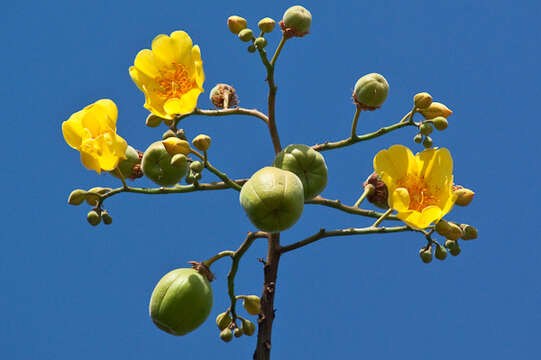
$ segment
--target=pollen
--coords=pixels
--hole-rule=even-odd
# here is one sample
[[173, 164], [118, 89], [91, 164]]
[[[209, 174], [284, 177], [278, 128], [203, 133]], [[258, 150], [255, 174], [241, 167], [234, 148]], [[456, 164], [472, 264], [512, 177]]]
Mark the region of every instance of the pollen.
[[420, 212], [425, 208], [432, 205], [437, 205], [438, 199], [434, 194], [429, 188], [423, 178], [418, 176], [411, 175], [398, 182], [398, 187], [403, 187], [407, 189], [410, 197], [409, 209], [414, 210]]
[[197, 87], [195, 79], [191, 78], [186, 66], [178, 63], [172, 63], [172, 66], [166, 70], [160, 71], [160, 75], [156, 78], [159, 88], [157, 92], [158, 96], [168, 99], [175, 98], [179, 98], [190, 90]]

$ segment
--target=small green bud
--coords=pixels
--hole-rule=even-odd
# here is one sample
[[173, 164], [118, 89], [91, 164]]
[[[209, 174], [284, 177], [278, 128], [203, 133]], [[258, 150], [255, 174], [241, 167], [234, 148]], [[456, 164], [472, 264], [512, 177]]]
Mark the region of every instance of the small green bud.
[[162, 140], [164, 140], [170, 137], [176, 137], [176, 133], [172, 130], [170, 129], [166, 131], [165, 131], [162, 136]]
[[233, 337], [233, 333], [232, 333], [231, 329], [227, 328], [223, 330], [222, 330], [220, 334], [220, 338], [225, 342], [229, 342], [231, 341]]
[[232, 320], [230, 314], [229, 316], [229, 312], [225, 312], [220, 314], [219, 314], [216, 319], [216, 323], [218, 328], [221, 330], [223, 330], [227, 328], [231, 322]]
[[245, 309], [249, 314], [253, 315], [257, 315], [261, 312], [261, 308], [260, 299], [258, 296], [254, 295], [248, 295], [250, 296], [245, 296], [243, 299], [243, 305]]
[[439, 234], [445, 237], [447, 236], [447, 234], [450, 230], [450, 226], [448, 222], [442, 219], [435, 225], [435, 231]]
[[253, 37], [253, 33], [251, 29], [242, 29], [238, 34], [239, 39], [244, 42], [248, 42], [252, 40], [254, 36]]
[[187, 165], [187, 157], [183, 154], [176, 154], [171, 157], [171, 161], [170, 162], [171, 166], [178, 168], [185, 168]]
[[211, 142], [211, 138], [208, 136], [203, 134], [199, 134], [201, 135], [196, 136], [192, 141], [193, 146], [197, 149], [201, 151], [206, 151], [209, 149]]
[[256, 47], [252, 44], [250, 45], [249, 45], [247, 49], [249, 53], [254, 53], [256, 51]]
[[179, 139], [183, 140], [187, 140], [185, 133], [185, 130], [183, 129], [179, 129], [176, 131], [176, 135]]
[[448, 121], [443, 116], [439, 116], [431, 120], [435, 128], [440, 131], [445, 130], [448, 126]]
[[435, 257], [439, 260], [444, 260], [447, 256], [447, 250], [442, 246], [438, 244], [435, 251]]
[[266, 39], [262, 37], [259, 37], [255, 39], [254, 44], [257, 48], [261, 49], [265, 48], [267, 44], [267, 40]]
[[478, 232], [476, 228], [470, 225], [466, 224], [461, 224], [460, 226], [463, 232], [463, 234], [461, 238], [464, 240], [472, 240], [477, 238], [478, 236]]
[[425, 118], [429, 120], [435, 118], [439, 116], [441, 116], [445, 118], [449, 117], [453, 112], [443, 104], [438, 102], [432, 102], [429, 107], [426, 108], [419, 111]]
[[237, 338], [242, 336], [243, 334], [243, 333], [242, 329], [237, 327], [237, 328], [234, 329], [233, 333], [236, 338], [237, 336]]
[[248, 320], [243, 319], [242, 322], [242, 327], [243, 333], [247, 335], [247, 336], [251, 336], [254, 334], [255, 330], [255, 324]]
[[73, 205], [78, 205], [82, 204], [85, 200], [87, 192], [84, 190], [80, 189], [76, 189], [71, 192], [68, 198], [68, 204]]
[[95, 187], [90, 189], [89, 189], [87, 193], [85, 195], [86, 202], [91, 206], [97, 206], [101, 196], [112, 190], [111, 188]]
[[91, 210], [87, 215], [87, 219], [88, 223], [94, 226], [98, 225], [101, 221], [101, 218], [99, 213], [95, 210]]
[[420, 132], [421, 134], [426, 136], [430, 135], [433, 131], [433, 128], [431, 124], [426, 122], [423, 122], [420, 127]]
[[459, 241], [447, 239], [445, 242], [444, 246], [448, 249], [451, 250], [455, 249], [459, 247], [458, 242]]
[[105, 225], [109, 225], [111, 224], [113, 220], [112, 218], [106, 210], [103, 210], [101, 213], [101, 217]]
[[202, 178], [202, 174], [200, 173], [194, 173], [194, 176], [196, 180], [200, 180]]
[[470, 204], [473, 199], [475, 194], [472, 190], [458, 186], [456, 187], [459, 187], [455, 190], [454, 188], [454, 192], [457, 196], [457, 200], [456, 198], [455, 204], [459, 206], [466, 206]]
[[427, 248], [429, 249], [421, 248], [419, 251], [419, 253], [420, 257], [423, 262], [428, 264], [429, 263], [432, 261], [432, 254], [431, 247]]
[[196, 173], [200, 173], [203, 170], [204, 166], [202, 162], [198, 161], [193, 161], [190, 165], [190, 169]]
[[163, 119], [157, 115], [151, 114], [146, 118], [146, 123], [145, 121], [146, 126], [153, 128], [157, 127], [161, 124]]
[[230, 16], [227, 21], [227, 24], [230, 31], [234, 34], [239, 34], [239, 32], [247, 27], [247, 20], [239, 16]]
[[273, 31], [275, 27], [275, 20], [271, 19], [273, 18], [265, 17], [259, 21], [258, 26], [261, 31], [265, 33], [269, 33]]
[[449, 230], [446, 235], [445, 235], [447, 239], [456, 240], [457, 240], [463, 236], [463, 232], [460, 226], [454, 223], [450, 222], [448, 223], [450, 227]]
[[432, 97], [429, 93], [426, 92], [422, 92], [417, 94], [414, 96], [414, 104], [416, 108], [420, 109], [424, 109], [430, 106], [433, 100]]
[[185, 180], [187, 184], [192, 184], [194, 183], [196, 179], [194, 175], [191, 173], [186, 176]]
[[294, 36], [298, 37], [302, 37], [309, 33], [310, 28], [312, 20], [311, 13], [305, 8], [299, 5], [291, 7], [287, 9], [280, 24], [285, 37], [290, 38]]
[[419, 133], [415, 135], [413, 139], [415, 143], [420, 144], [422, 143], [423, 139], [423, 138], [422, 134]]
[[461, 253], [461, 249], [458, 245], [458, 244], [457, 242], [457, 246], [449, 250], [449, 253], [453, 256], [457, 256]]
[[386, 100], [389, 90], [389, 85], [385, 78], [381, 75], [376, 73], [372, 73], [363, 76], [357, 81], [354, 88], [353, 97], [356, 104], [367, 110], [374, 110], [380, 107]]
[[433, 143], [433, 141], [431, 137], [428, 136], [427, 135], [423, 141], [423, 146], [426, 148], [428, 148], [432, 147]]

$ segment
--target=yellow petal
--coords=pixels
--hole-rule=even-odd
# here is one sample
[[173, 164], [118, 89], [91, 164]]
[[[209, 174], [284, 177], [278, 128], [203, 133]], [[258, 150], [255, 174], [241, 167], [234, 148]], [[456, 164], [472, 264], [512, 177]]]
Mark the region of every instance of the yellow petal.
[[453, 161], [450, 152], [445, 147], [437, 150], [429, 149], [415, 155], [420, 165], [420, 175], [424, 177], [424, 181], [432, 188], [437, 188], [443, 186], [450, 176], [452, 176], [453, 166]]
[[83, 151], [81, 151], [81, 161], [82, 163], [87, 169], [96, 171], [99, 175], [101, 172], [101, 168], [99, 162], [96, 158], [94, 158], [92, 154], [89, 154]]
[[136, 56], [134, 63], [134, 67], [139, 71], [149, 77], [154, 78], [159, 75], [159, 69], [157, 68], [155, 59], [152, 51], [148, 49], [142, 49]]
[[188, 113], [194, 110], [197, 104], [197, 99], [201, 92], [201, 89], [192, 89], [185, 94], [180, 98], [173, 98], [169, 99], [164, 103], [163, 107], [166, 113], [170, 115], [179, 114], [183, 114]]
[[408, 190], [404, 188], [396, 188], [393, 192], [390, 199], [390, 207], [391, 207], [399, 212], [409, 211], [408, 210], [409, 208], [410, 198]]
[[79, 150], [81, 145], [82, 141], [83, 128], [81, 120], [82, 112], [77, 112], [71, 116], [68, 120], [62, 123], [62, 130], [64, 138], [68, 145], [73, 148]]
[[188, 34], [182, 31], [176, 31], [171, 34], [171, 37], [162, 34], [157, 36], [152, 42], [152, 51], [156, 59], [158, 60], [167, 66], [173, 63], [183, 64], [187, 67], [190, 74], [194, 73], [194, 65], [192, 55], [192, 41]]
[[389, 188], [394, 188], [393, 184], [403, 178], [408, 174], [416, 171], [417, 167], [415, 159], [411, 151], [407, 147], [400, 145], [393, 145], [387, 150], [381, 150], [374, 158], [373, 164], [375, 170]]
[[164, 146], [169, 155], [182, 154], [187, 155], [191, 152], [191, 148], [189, 143], [185, 140], [182, 140], [176, 137], [170, 137], [162, 141], [162, 143]]
[[423, 209], [422, 213], [412, 210], [397, 213], [397, 217], [403, 221], [408, 225], [413, 228], [418, 229], [423, 229], [429, 226], [433, 222], [440, 219], [442, 217], [440, 209], [436, 206], [429, 206]]
[[105, 131], [116, 131], [116, 123], [118, 114], [118, 110], [116, 104], [112, 100], [108, 99], [102, 99], [97, 101], [94, 105], [97, 109], [95, 111], [100, 124], [100, 133], [103, 133]]
[[192, 55], [194, 60], [195, 66], [195, 77], [197, 85], [203, 90], [202, 87], [203, 84], [205, 79], [205, 75], [203, 71], [203, 64], [201, 58], [201, 54], [200, 49], [198, 45], [195, 45], [192, 49]]

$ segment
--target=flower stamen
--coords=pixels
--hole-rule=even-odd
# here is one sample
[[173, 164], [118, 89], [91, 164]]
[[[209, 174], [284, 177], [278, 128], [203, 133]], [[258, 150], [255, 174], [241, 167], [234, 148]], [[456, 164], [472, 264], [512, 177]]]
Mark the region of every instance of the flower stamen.
[[168, 99], [173, 98], [179, 98], [190, 90], [197, 87], [195, 79], [191, 78], [188, 70], [185, 65], [172, 62], [172, 68], [160, 71], [160, 76], [156, 78], [156, 82], [160, 85], [160, 89], [156, 92], [158, 96]]

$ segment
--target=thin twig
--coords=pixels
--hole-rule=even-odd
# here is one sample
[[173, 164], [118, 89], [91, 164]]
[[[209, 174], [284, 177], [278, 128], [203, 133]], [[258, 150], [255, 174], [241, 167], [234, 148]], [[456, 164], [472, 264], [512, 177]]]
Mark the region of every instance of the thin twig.
[[[321, 205], [337, 209], [345, 212], [351, 214], [364, 216], [366, 217], [377, 218], [382, 217], [383, 213], [377, 211], [371, 210], [359, 209], [359, 208], [342, 204], [340, 200], [331, 200], [318, 196], [314, 198], [305, 202], [305, 204], [314, 204]], [[395, 215], [390, 215], [386, 218], [389, 220], [400, 220]]]
[[266, 123], [268, 123], [268, 117], [263, 113], [256, 109], [249, 109], [238, 107], [234, 107], [236, 108], [231, 108], [218, 110], [214, 110], [194, 109], [192, 112], [180, 115], [174, 119], [175, 120], [171, 126], [171, 128], [175, 128], [181, 120], [193, 115], [210, 116], [214, 116], [241, 115], [247, 115], [256, 117], [260, 119]]

